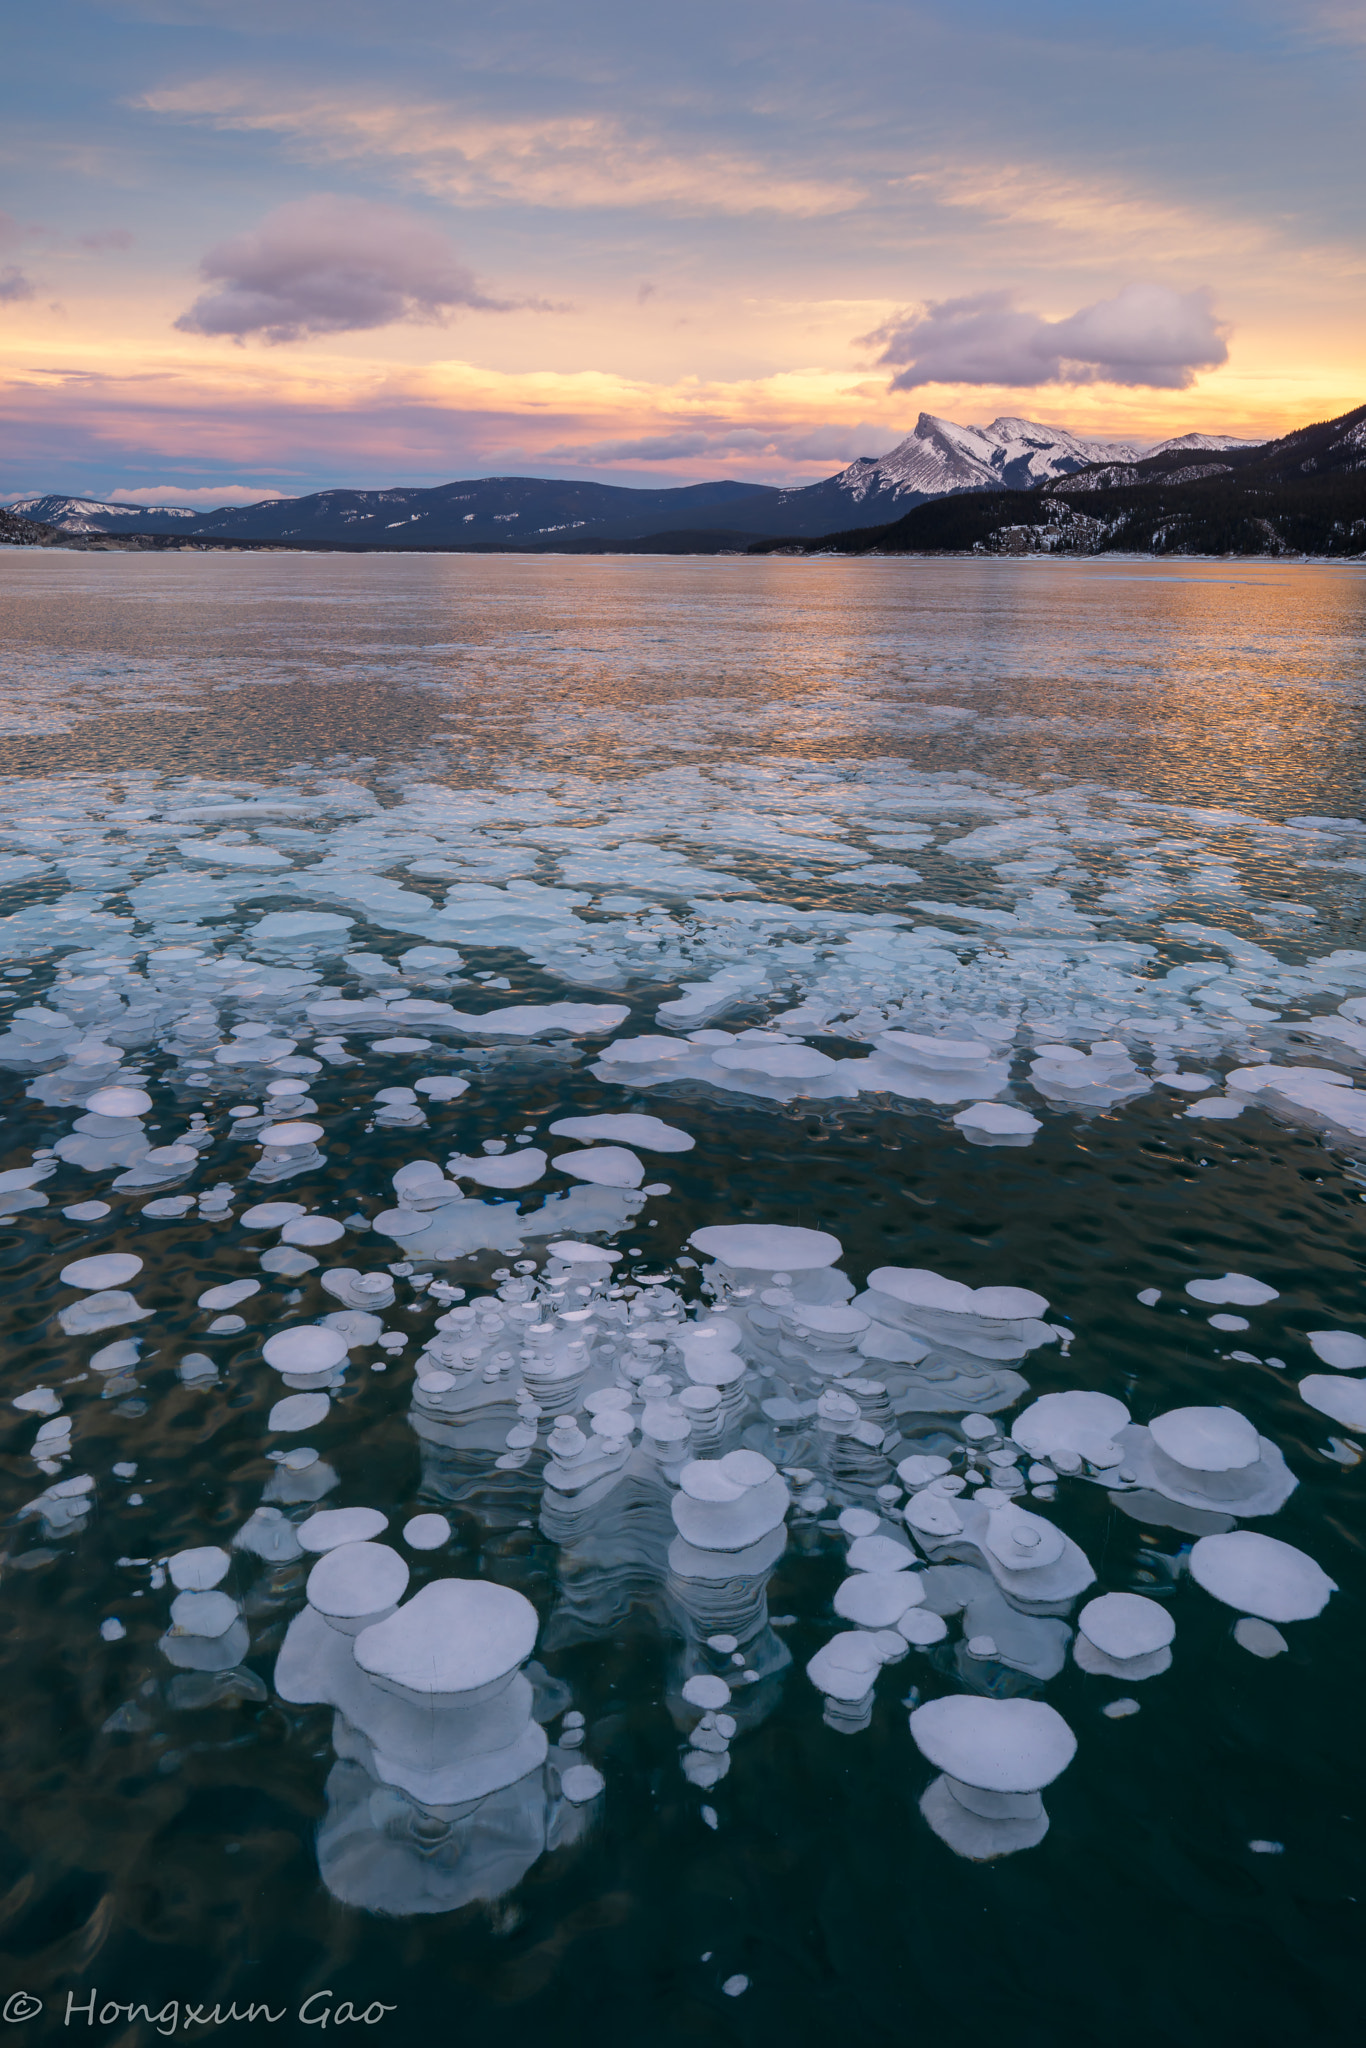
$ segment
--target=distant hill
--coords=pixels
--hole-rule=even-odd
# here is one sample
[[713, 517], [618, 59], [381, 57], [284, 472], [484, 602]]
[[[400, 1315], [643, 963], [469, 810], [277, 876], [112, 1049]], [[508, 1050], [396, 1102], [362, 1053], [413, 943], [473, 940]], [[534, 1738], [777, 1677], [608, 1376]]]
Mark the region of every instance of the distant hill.
[[[485, 549], [583, 552], [614, 543], [655, 541], [663, 551], [679, 551], [678, 535], [691, 536], [702, 552], [743, 545], [760, 536], [819, 536], [833, 529], [882, 526], [927, 499], [960, 492], [1025, 487], [1083, 471], [1101, 461], [1135, 462], [1143, 452], [1134, 446], [1086, 441], [1068, 430], [1014, 418], [997, 419], [987, 427], [963, 426], [922, 413], [913, 432], [883, 457], [862, 457], [832, 477], [801, 488], [783, 489], [728, 480], [661, 489], [500, 476], [423, 488], [339, 489], [201, 513], [175, 506], [142, 507], [111, 500], [51, 495], [20, 500], [13, 510], [76, 537], [154, 535], [303, 547]], [[1209, 436], [1186, 436], [1180, 446], [1244, 446]]]
[[823, 535], [754, 543], [748, 552], [935, 553], [1091, 555], [1109, 553], [1366, 556], [1366, 410], [1365, 406], [1269, 443], [1208, 445], [1208, 437], [1185, 437], [1137, 460], [1106, 460], [1024, 490], [962, 492], [924, 502], [880, 528], [861, 526]]
[[179, 532], [188, 530], [203, 516], [193, 509], [173, 506], [146, 507], [111, 501], [52, 494], [13, 501], [8, 510], [35, 522], [47, 524], [72, 535], [120, 532]]

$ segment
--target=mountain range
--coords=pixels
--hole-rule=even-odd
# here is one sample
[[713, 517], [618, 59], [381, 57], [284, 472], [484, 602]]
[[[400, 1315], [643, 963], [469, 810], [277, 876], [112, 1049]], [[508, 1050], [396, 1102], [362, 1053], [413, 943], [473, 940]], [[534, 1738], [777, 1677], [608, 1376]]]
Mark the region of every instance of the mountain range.
[[962, 492], [1032, 488], [1106, 464], [1133, 465], [1162, 451], [1245, 451], [1259, 445], [1230, 437], [1190, 435], [1152, 447], [1089, 440], [1057, 427], [1007, 416], [985, 427], [965, 426], [922, 413], [913, 431], [884, 457], [861, 457], [830, 478], [792, 490], [727, 480], [659, 489], [500, 476], [423, 488], [328, 491], [200, 512], [177, 506], [148, 506], [52, 494], [13, 501], [10, 513], [72, 537], [141, 535], [310, 547], [595, 551], [619, 543], [649, 545], [651, 550], [743, 548], [760, 536], [813, 537], [841, 529], [880, 527], [927, 500]]
[[1359, 558], [1366, 554], [1366, 405], [1265, 444], [1242, 444], [1191, 435], [1132, 459], [1122, 453], [1024, 489], [975, 489], [924, 499], [882, 527], [859, 523], [814, 539], [798, 536], [752, 543], [749, 552], [1092, 555], [1110, 552], [1200, 555], [1315, 555]]

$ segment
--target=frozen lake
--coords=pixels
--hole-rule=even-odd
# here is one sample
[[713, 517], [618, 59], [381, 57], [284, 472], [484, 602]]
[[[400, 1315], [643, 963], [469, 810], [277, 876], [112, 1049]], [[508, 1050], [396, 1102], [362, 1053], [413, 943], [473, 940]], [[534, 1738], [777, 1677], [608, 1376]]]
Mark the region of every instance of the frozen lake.
[[[896, 2040], [927, 2028], [973, 2043], [1349, 2041], [1355, 2025], [1366, 1339], [1360, 1257], [1366, 1189], [1366, 579], [1315, 565], [0, 554], [0, 1073], [4, 1445], [5, 1973], [60, 2027], [67, 2002], [265, 2006], [285, 2039], [305, 2001], [372, 2011], [372, 2037], [618, 2046]], [[100, 2039], [157, 2038], [114, 2010]]]

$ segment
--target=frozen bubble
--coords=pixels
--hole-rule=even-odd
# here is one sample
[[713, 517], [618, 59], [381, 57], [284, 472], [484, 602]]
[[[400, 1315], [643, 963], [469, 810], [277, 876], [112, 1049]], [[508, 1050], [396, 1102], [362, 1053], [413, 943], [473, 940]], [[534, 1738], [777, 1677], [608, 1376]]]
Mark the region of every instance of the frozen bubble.
[[1244, 1274], [1228, 1273], [1217, 1279], [1197, 1279], [1186, 1284], [1186, 1292], [1200, 1302], [1210, 1304], [1232, 1304], [1244, 1306], [1260, 1306], [1279, 1298], [1279, 1291]]
[[115, 1617], [108, 1617], [101, 1623], [99, 1632], [103, 1640], [110, 1643], [124, 1639], [127, 1633], [124, 1624]]
[[621, 1252], [572, 1240], [558, 1240], [547, 1245], [548, 1255], [569, 1264], [618, 1263], [622, 1256]]
[[1140, 1304], [1149, 1307], [1154, 1307], [1161, 1298], [1161, 1290], [1157, 1288], [1148, 1288], [1139, 1292], [1136, 1298]]
[[1175, 1624], [1165, 1609], [1156, 1602], [1143, 1596], [1125, 1593], [1110, 1593], [1092, 1600], [1080, 1611], [1078, 1626], [1084, 1636], [1107, 1657], [1119, 1661], [1148, 1656], [1170, 1645], [1175, 1635]]
[[973, 1441], [982, 1442], [994, 1437], [999, 1433], [997, 1425], [990, 1417], [970, 1412], [962, 1418], [961, 1425], [964, 1436]]
[[808, 1662], [806, 1670], [811, 1683], [828, 1698], [851, 1703], [862, 1701], [871, 1689], [884, 1661], [869, 1631], [854, 1630], [840, 1633], [830, 1639]]
[[803, 1228], [772, 1225], [710, 1226], [692, 1233], [688, 1242], [705, 1255], [732, 1267], [772, 1272], [803, 1272], [830, 1267], [840, 1258], [842, 1249], [839, 1240], [827, 1233]]
[[1287, 1543], [1255, 1532], [1240, 1530], [1203, 1537], [1195, 1543], [1190, 1556], [1190, 1570], [1199, 1585], [1226, 1605], [1266, 1621], [1283, 1622], [1312, 1618], [1320, 1613], [1337, 1586], [1312, 1559]]
[[313, 1428], [325, 1419], [330, 1410], [330, 1397], [325, 1393], [316, 1391], [290, 1395], [275, 1403], [269, 1412], [267, 1427], [274, 1432], [290, 1433]]
[[682, 1686], [682, 1697], [690, 1705], [703, 1710], [715, 1710], [728, 1704], [731, 1697], [731, 1688], [723, 1678], [704, 1673], [691, 1676]]
[[740, 1449], [728, 1453], [719, 1460], [719, 1467], [726, 1477], [747, 1489], [763, 1485], [775, 1476], [775, 1468], [771, 1461], [761, 1453], [751, 1450]]
[[856, 1572], [837, 1588], [834, 1598], [834, 1611], [843, 1619], [869, 1629], [884, 1629], [899, 1625], [902, 1615], [923, 1601], [924, 1589], [918, 1574], [902, 1570], [891, 1572]]
[[729, 1997], [738, 1997], [748, 1990], [750, 1981], [746, 1975], [737, 1973], [727, 1978], [723, 1983], [721, 1987], [723, 1994]]
[[93, 1256], [73, 1262], [61, 1269], [60, 1278], [65, 1285], [90, 1290], [118, 1289], [142, 1270], [143, 1261], [134, 1255], [111, 1253]]
[[333, 1371], [345, 1362], [348, 1348], [345, 1336], [335, 1330], [309, 1325], [294, 1327], [275, 1334], [263, 1345], [263, 1354], [267, 1363], [284, 1374], [304, 1376]]
[[319, 1510], [301, 1524], [296, 1532], [298, 1542], [304, 1550], [317, 1553], [327, 1552], [343, 1544], [367, 1542], [381, 1534], [388, 1525], [387, 1517], [377, 1510], [363, 1507]]
[[847, 1559], [850, 1570], [855, 1572], [896, 1573], [904, 1571], [916, 1561], [914, 1555], [907, 1545], [889, 1536], [876, 1534], [857, 1538], [850, 1544]]
[[426, 1038], [398, 1036], [373, 1041], [372, 1049], [377, 1052], [390, 1053], [402, 1053], [423, 1052], [430, 1049], [432, 1041]]
[[555, 1157], [552, 1163], [557, 1171], [584, 1182], [612, 1188], [633, 1189], [639, 1187], [644, 1177], [644, 1167], [635, 1154], [624, 1148], [612, 1146], [599, 1147], [563, 1153]]
[[210, 1288], [198, 1297], [197, 1307], [213, 1311], [225, 1311], [250, 1298], [260, 1291], [261, 1283], [253, 1279], [243, 1279]]
[[1339, 1371], [1366, 1369], [1366, 1339], [1348, 1331], [1306, 1331], [1307, 1339], [1316, 1356], [1324, 1363]]
[[173, 1584], [180, 1591], [206, 1592], [219, 1584], [229, 1569], [230, 1558], [227, 1552], [216, 1546], [203, 1546], [178, 1552], [169, 1559], [167, 1568]]
[[587, 1804], [598, 1797], [605, 1789], [605, 1780], [600, 1772], [591, 1765], [580, 1762], [561, 1772], [560, 1781], [563, 1794], [570, 1804], [577, 1806]]
[[288, 1202], [267, 1202], [251, 1207], [242, 1213], [240, 1220], [243, 1227], [252, 1230], [276, 1230], [305, 1213], [303, 1204]]
[[722, 1469], [719, 1461], [707, 1460], [694, 1460], [683, 1466], [679, 1478], [681, 1489], [690, 1499], [705, 1503], [731, 1503], [741, 1499], [746, 1490], [744, 1484], [727, 1476]]
[[282, 1242], [286, 1245], [299, 1247], [324, 1245], [334, 1242], [344, 1235], [344, 1227], [338, 1220], [306, 1215], [291, 1220], [286, 1223], [281, 1233]]
[[1111, 1719], [1126, 1718], [1141, 1712], [1140, 1703], [1133, 1698], [1121, 1697], [1108, 1703], [1100, 1710], [1104, 1716]]
[[875, 1534], [881, 1524], [881, 1518], [876, 1514], [864, 1509], [850, 1508], [842, 1511], [839, 1517], [839, 1525], [844, 1534], [852, 1538], [866, 1537]]
[[1298, 1391], [1306, 1404], [1348, 1429], [1366, 1433], [1366, 1380], [1344, 1380], [1317, 1373], [1300, 1380]]
[[1051, 1457], [1060, 1451], [1086, 1456], [1099, 1445], [1107, 1444], [1131, 1421], [1127, 1407], [1118, 1399], [1096, 1391], [1076, 1389], [1042, 1396], [1031, 1404], [1013, 1423], [1010, 1431], [1014, 1441], [1036, 1457]]
[[516, 1591], [486, 1580], [444, 1578], [429, 1583], [393, 1615], [363, 1631], [356, 1641], [355, 1658], [361, 1669], [403, 1691], [424, 1695], [470, 1693], [514, 1671], [533, 1650], [538, 1626], [535, 1608]]
[[424, 1076], [413, 1082], [414, 1092], [427, 1096], [431, 1101], [442, 1102], [454, 1100], [469, 1090], [469, 1082], [457, 1076]]
[[979, 1133], [992, 1137], [1007, 1137], [1029, 1139], [1042, 1127], [1041, 1122], [1024, 1110], [996, 1102], [985, 1101], [972, 1104], [955, 1114], [951, 1122], [966, 1133]]
[[171, 1618], [174, 1630], [179, 1634], [214, 1639], [222, 1637], [240, 1616], [237, 1605], [229, 1596], [217, 1591], [185, 1591], [178, 1594], [171, 1606]]
[[1268, 1621], [1248, 1616], [1239, 1618], [1233, 1629], [1234, 1639], [1243, 1649], [1262, 1659], [1269, 1659], [1289, 1650], [1289, 1645], [1285, 1637]]
[[1226, 1406], [1177, 1408], [1154, 1418], [1148, 1428], [1159, 1449], [1176, 1464], [1190, 1471], [1219, 1473], [1240, 1470], [1257, 1463], [1262, 1453], [1257, 1430], [1244, 1416]]
[[404, 1541], [413, 1549], [419, 1551], [429, 1551], [439, 1549], [449, 1541], [451, 1533], [449, 1522], [443, 1515], [433, 1512], [413, 1516], [404, 1526], [402, 1533]]
[[409, 1568], [396, 1550], [368, 1540], [332, 1547], [309, 1572], [306, 1589], [309, 1604], [320, 1614], [341, 1621], [353, 1621], [394, 1611], [408, 1585]]
[[1231, 1333], [1245, 1331], [1251, 1327], [1247, 1319], [1229, 1314], [1214, 1314], [1207, 1319], [1212, 1328], [1221, 1332]]
[[87, 1099], [86, 1108], [89, 1113], [117, 1118], [141, 1118], [152, 1108], [152, 1097], [143, 1090], [131, 1086], [116, 1085], [98, 1089]]
[[480, 1186], [503, 1189], [529, 1187], [545, 1173], [548, 1155], [532, 1145], [520, 1150], [500, 1155], [488, 1154], [473, 1156], [453, 1155], [447, 1162], [447, 1172], [455, 1179], [470, 1179]]
[[907, 1642], [918, 1647], [927, 1647], [944, 1639], [948, 1632], [947, 1624], [942, 1616], [922, 1606], [912, 1606], [905, 1610], [896, 1623], [897, 1630]]
[[1284, 1844], [1270, 1839], [1257, 1838], [1249, 1841], [1248, 1846], [1253, 1853], [1275, 1855], [1284, 1854]]
[[89, 1201], [63, 1208], [62, 1214], [67, 1219], [80, 1222], [97, 1221], [111, 1213], [111, 1205], [98, 1201]]
[[597, 1115], [559, 1119], [548, 1126], [552, 1135], [591, 1142], [606, 1141], [655, 1152], [676, 1153], [692, 1150], [696, 1142], [690, 1135], [651, 1115], [632, 1113], [605, 1113]]
[[308, 1147], [316, 1143], [324, 1134], [322, 1126], [309, 1121], [275, 1123], [263, 1130], [257, 1141], [260, 1145], [274, 1149], [292, 1149]]
[[1063, 1718], [1046, 1703], [1023, 1699], [995, 1699], [955, 1694], [930, 1702], [911, 1713], [910, 1728], [913, 1740], [931, 1764], [969, 1787], [1000, 1793], [1040, 1792], [1066, 1768], [1077, 1750], [1076, 1738]]
[[900, 1462], [897, 1467], [898, 1476], [909, 1490], [927, 1485], [936, 1478], [946, 1475], [951, 1471], [951, 1461], [944, 1457], [931, 1454], [912, 1454]]

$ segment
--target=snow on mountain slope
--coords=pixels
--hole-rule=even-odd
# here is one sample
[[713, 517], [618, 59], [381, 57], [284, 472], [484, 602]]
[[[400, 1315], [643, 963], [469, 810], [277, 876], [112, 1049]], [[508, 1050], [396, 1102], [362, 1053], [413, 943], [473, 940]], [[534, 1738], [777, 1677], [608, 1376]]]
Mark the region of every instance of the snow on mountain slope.
[[1198, 433], [1189, 433], [1182, 436], [1165, 440], [1143, 449], [1144, 456], [1149, 456], [1180, 450], [1220, 452], [1266, 446], [1266, 442], [1231, 436], [1209, 435]]
[[204, 515], [194, 509], [174, 506], [146, 506], [55, 494], [16, 500], [7, 508], [25, 518], [52, 525], [67, 533], [88, 534], [132, 530], [148, 530], [177, 522], [194, 523]]
[[943, 495], [953, 491], [989, 488], [1026, 488], [1102, 460], [1134, 460], [1141, 450], [1128, 444], [1092, 442], [1063, 429], [1012, 417], [1000, 417], [987, 426], [961, 425], [922, 412], [912, 433], [882, 458], [861, 458], [831, 481], [857, 504], [872, 493], [891, 497]]

